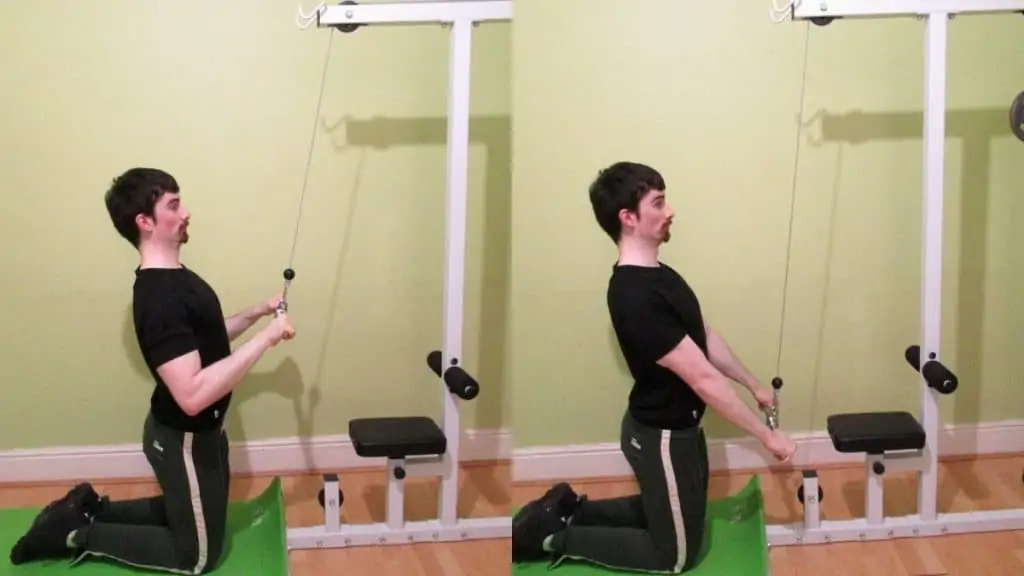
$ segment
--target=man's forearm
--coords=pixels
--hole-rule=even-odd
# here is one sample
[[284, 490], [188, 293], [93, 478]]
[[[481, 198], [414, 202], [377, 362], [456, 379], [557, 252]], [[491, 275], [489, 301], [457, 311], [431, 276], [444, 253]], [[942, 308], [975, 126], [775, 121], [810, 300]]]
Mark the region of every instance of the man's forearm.
[[744, 430], [762, 442], [766, 441], [771, 431], [761, 418], [746, 405], [737, 395], [734, 389], [723, 379], [714, 377], [693, 387], [697, 394], [703, 399], [705, 403], [727, 420], [736, 426]]
[[744, 386], [752, 391], [757, 384], [757, 379], [742, 363], [731, 350], [725, 340], [709, 326], [706, 330], [707, 340], [708, 358], [712, 365], [728, 378]]
[[229, 317], [225, 318], [225, 324], [230, 341], [233, 341], [254, 325], [263, 315], [261, 310], [258, 306], [254, 306]]
[[270, 341], [265, 332], [259, 333], [230, 355], [200, 371], [196, 376], [195, 383], [189, 402], [190, 407], [197, 413], [212, 405], [233, 390], [258, 360], [270, 347]]

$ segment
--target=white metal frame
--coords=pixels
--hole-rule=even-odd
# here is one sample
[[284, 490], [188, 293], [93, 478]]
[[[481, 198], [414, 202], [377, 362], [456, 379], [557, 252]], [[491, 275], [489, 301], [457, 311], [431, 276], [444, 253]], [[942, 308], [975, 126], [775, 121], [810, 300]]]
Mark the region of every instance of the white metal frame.
[[[937, 392], [921, 377], [921, 407], [919, 417], [927, 436], [923, 450], [866, 457], [865, 466], [866, 479], [865, 517], [846, 521], [820, 520], [817, 475], [813, 471], [803, 473], [804, 520], [790, 525], [767, 526], [768, 545], [777, 546], [871, 540], [1024, 529], [1024, 509], [950, 513], [937, 513], [937, 469], [939, 416]], [[969, 14], [1024, 12], [1024, 0], [814, 0], [794, 0], [790, 7], [793, 20], [812, 20], [825, 25], [819, 18], [851, 19], [856, 18], [917, 17], [925, 20], [925, 51], [922, 258], [920, 359], [939, 358], [941, 315], [942, 254], [948, 21], [954, 15]], [[916, 471], [918, 487], [918, 513], [901, 517], [886, 517], [883, 513], [883, 477], [874, 470], [880, 463], [885, 471]]]
[[[466, 241], [472, 28], [480, 22], [511, 21], [514, 3], [510, 0], [470, 0], [439, 2], [399, 2], [358, 5], [320, 6], [315, 15], [320, 27], [352, 25], [411, 25], [440, 24], [450, 27], [449, 78], [447, 151], [447, 186], [442, 368], [456, 365], [462, 358], [464, 273]], [[402, 460], [389, 460], [387, 466], [386, 522], [360, 525], [340, 525], [337, 477], [332, 475], [325, 477], [324, 525], [288, 528], [287, 535], [289, 549], [327, 548], [504, 538], [512, 538], [511, 516], [487, 518], [458, 518], [457, 510], [461, 430], [458, 399], [440, 379], [443, 407], [443, 431], [447, 439], [447, 450], [443, 456]], [[404, 470], [404, 476], [440, 476], [438, 515], [433, 521], [411, 522], [404, 521], [403, 481], [395, 476], [398, 469]]]

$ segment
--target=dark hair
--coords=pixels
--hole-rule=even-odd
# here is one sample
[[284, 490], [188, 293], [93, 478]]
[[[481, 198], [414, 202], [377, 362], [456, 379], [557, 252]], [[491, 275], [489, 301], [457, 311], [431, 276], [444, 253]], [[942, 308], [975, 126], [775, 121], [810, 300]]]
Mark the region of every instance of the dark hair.
[[631, 162], [618, 162], [600, 171], [597, 177], [589, 188], [590, 201], [597, 221], [600, 226], [614, 242], [618, 243], [621, 233], [620, 211], [624, 209], [636, 213], [641, 200], [652, 190], [665, 190], [665, 182], [660, 173], [652, 167], [643, 164]]
[[176, 180], [168, 173], [159, 169], [138, 167], [130, 169], [113, 180], [111, 186], [105, 194], [105, 204], [113, 225], [120, 235], [137, 248], [140, 240], [140, 231], [135, 221], [138, 214], [153, 217], [155, 205], [165, 193], [179, 193], [179, 186]]

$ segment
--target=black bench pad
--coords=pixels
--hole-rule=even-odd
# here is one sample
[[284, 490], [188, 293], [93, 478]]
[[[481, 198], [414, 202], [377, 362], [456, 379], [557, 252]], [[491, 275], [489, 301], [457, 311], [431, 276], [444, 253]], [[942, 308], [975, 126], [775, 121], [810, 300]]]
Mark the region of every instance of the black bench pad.
[[833, 414], [827, 418], [827, 429], [836, 450], [842, 453], [855, 453], [880, 454], [894, 451], [917, 450], [924, 448], [926, 436], [924, 429], [913, 415], [904, 411], [882, 412]]
[[444, 455], [447, 445], [446, 438], [443, 432], [430, 417], [383, 417], [354, 419], [349, 422], [349, 435], [355, 451], [359, 456], [368, 458], [381, 457], [392, 459], [404, 458], [408, 456]]

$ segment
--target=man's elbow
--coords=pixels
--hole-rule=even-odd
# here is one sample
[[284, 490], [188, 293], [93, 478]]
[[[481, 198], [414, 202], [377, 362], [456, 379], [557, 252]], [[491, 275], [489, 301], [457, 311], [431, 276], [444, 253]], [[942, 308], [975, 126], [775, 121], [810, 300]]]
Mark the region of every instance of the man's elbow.
[[673, 371], [692, 389], [700, 396], [705, 399], [710, 395], [715, 395], [722, 386], [722, 379], [714, 368], [696, 369], [677, 363], [674, 365], [670, 362], [663, 366]]
[[177, 394], [171, 393], [175, 401], [183, 412], [190, 417], [196, 417], [202, 410], [197, 401], [191, 396], [193, 395], [179, 393]]
[[198, 392], [202, 389], [200, 362], [198, 353], [194, 351], [180, 356], [163, 364], [157, 368], [157, 374], [166, 386], [176, 404], [185, 413], [190, 416], [196, 416], [206, 407], [199, 405]]
[[723, 380], [711, 372], [704, 372], [704, 373], [693, 375], [687, 382], [694, 391], [701, 397], [705, 399], [717, 396], [720, 392], [723, 386]]
[[191, 417], [198, 415], [202, 411], [204, 407], [200, 405], [196, 392], [199, 388], [196, 382], [183, 382], [171, 380], [167, 382], [167, 386], [173, 399], [180, 409], [186, 414]]
[[181, 407], [184, 413], [190, 417], [196, 417], [203, 411], [196, 402], [186, 401]]
[[676, 374], [699, 395], [704, 399], [709, 395], [717, 395], [723, 384], [721, 373], [688, 336], [674, 349], [659, 360], [658, 364]]

